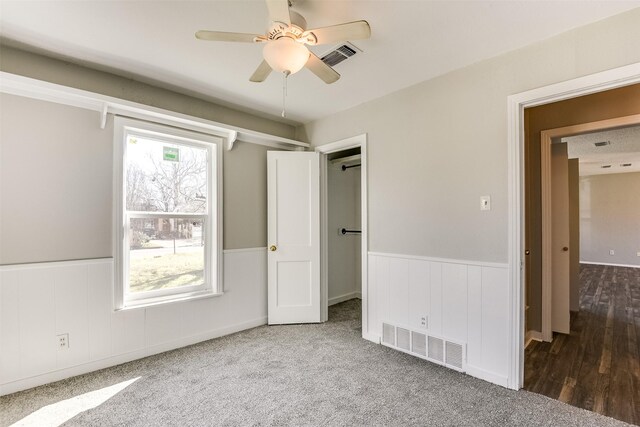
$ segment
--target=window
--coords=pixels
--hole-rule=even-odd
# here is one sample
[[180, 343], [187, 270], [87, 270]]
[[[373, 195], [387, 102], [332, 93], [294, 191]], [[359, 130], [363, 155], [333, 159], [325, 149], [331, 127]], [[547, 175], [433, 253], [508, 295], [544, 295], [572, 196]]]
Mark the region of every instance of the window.
[[116, 184], [116, 252], [116, 308], [122, 308], [216, 294], [221, 290], [221, 202], [221, 140], [216, 137], [150, 123], [117, 117], [115, 122]]

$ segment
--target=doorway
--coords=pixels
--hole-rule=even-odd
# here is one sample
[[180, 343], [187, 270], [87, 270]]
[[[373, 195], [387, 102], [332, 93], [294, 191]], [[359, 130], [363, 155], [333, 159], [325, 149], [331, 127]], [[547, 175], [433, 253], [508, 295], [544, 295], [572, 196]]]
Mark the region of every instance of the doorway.
[[508, 195], [508, 255], [510, 294], [509, 339], [510, 347], [507, 386], [515, 390], [522, 388], [524, 381], [524, 349], [526, 333], [529, 329], [530, 303], [525, 287], [527, 257], [531, 251], [525, 248], [525, 214], [528, 200], [525, 200], [525, 187], [526, 171], [524, 162], [526, 150], [525, 143], [525, 136], [528, 131], [528, 124], [524, 116], [525, 109], [628, 86], [640, 83], [640, 62], [617, 68], [507, 96], [507, 105]]
[[[361, 232], [361, 153], [360, 146], [327, 154], [326, 168], [327, 184], [327, 206], [328, 292], [328, 307], [355, 299], [361, 300], [362, 281], [361, 276]], [[330, 321], [332, 311], [328, 314]]]
[[[603, 171], [630, 167], [632, 154], [612, 147], [628, 144], [609, 143], [615, 139], [609, 132], [624, 132], [632, 125], [640, 123], [640, 85], [625, 87], [533, 108], [525, 112], [528, 142], [525, 157], [527, 184], [525, 188], [526, 210], [525, 267], [527, 306], [526, 334], [535, 341], [525, 350], [523, 388], [575, 405], [633, 423], [640, 415], [634, 408], [634, 377], [638, 360], [638, 348], [633, 317], [630, 324], [626, 314], [633, 311], [633, 299], [624, 295], [635, 293], [639, 275], [627, 272], [613, 274], [579, 264], [581, 249], [580, 239], [570, 238], [578, 224], [587, 220], [582, 202], [571, 210], [570, 193], [584, 186], [580, 177], [587, 168], [598, 169], [598, 176]], [[566, 320], [566, 328], [554, 326], [554, 310], [560, 289], [565, 299], [561, 314]], [[629, 324], [633, 330], [633, 342], [627, 340]], [[628, 290], [615, 285], [624, 278]], [[593, 157], [598, 151], [605, 156], [599, 162]], [[574, 170], [573, 185], [568, 179], [570, 169]], [[560, 186], [565, 186], [564, 196], [556, 194]], [[608, 223], [620, 221], [609, 213]], [[571, 286], [571, 275], [581, 287]], [[636, 256], [636, 252], [626, 248], [627, 255]], [[563, 168], [562, 178], [557, 178], [557, 171]], [[639, 198], [633, 192], [626, 199]], [[558, 271], [564, 271], [564, 277], [558, 277]], [[603, 120], [588, 121], [589, 117]]]
[[321, 185], [321, 278], [323, 313], [323, 321], [329, 320], [329, 307], [350, 300], [360, 300], [362, 332], [364, 338], [368, 338], [367, 305], [368, 242], [367, 211], [367, 177], [366, 134], [316, 147], [316, 151], [320, 153]]
[[[270, 151], [267, 156], [268, 218], [268, 324], [315, 323], [328, 321], [329, 304], [361, 298], [360, 314], [363, 339], [375, 340], [368, 334], [367, 284], [368, 268], [366, 134], [316, 147], [315, 152], [292, 152]], [[341, 215], [340, 199], [349, 201], [349, 215]], [[329, 197], [337, 201], [332, 203], [331, 228], [330, 230]], [[347, 182], [352, 190], [342, 191]], [[330, 273], [332, 282], [329, 296]]]
[[525, 197], [525, 182], [531, 178], [525, 165], [525, 157], [535, 152], [525, 145], [525, 138], [531, 129], [524, 115], [525, 109], [536, 107], [597, 93], [626, 87], [640, 83], [640, 63], [636, 63], [511, 95], [507, 99], [507, 113], [508, 135], [507, 139], [508, 159], [508, 255], [510, 291], [509, 341], [510, 347], [507, 386], [515, 390], [522, 388], [524, 383], [524, 354], [525, 338], [531, 327], [531, 305], [532, 299], [525, 288], [525, 281], [528, 271], [527, 265], [531, 262], [529, 249], [525, 247], [525, 218], [529, 216], [528, 209], [531, 200]]
[[[534, 277], [541, 276], [541, 340], [552, 341], [552, 332], [569, 333], [569, 309], [576, 311], [578, 294], [577, 285], [579, 250], [579, 225], [574, 217], [579, 217], [578, 208], [570, 200], [577, 201], [577, 184], [579, 175], [599, 175], [617, 173], [627, 173], [634, 170], [633, 162], [635, 158], [637, 127], [640, 123], [640, 113], [591, 122], [544, 130], [540, 134], [541, 224], [541, 266], [527, 265], [528, 279], [527, 288], [535, 287]], [[587, 117], [592, 105], [605, 95], [611, 95], [610, 103], [618, 103], [630, 97], [640, 95], [640, 87], [636, 85], [610, 93], [604, 93], [585, 98], [581, 104], [575, 103], [583, 111], [577, 117]], [[535, 247], [535, 236], [536, 222], [531, 215], [527, 225], [529, 246]], [[551, 104], [546, 111], [553, 112], [558, 109]], [[540, 268], [542, 274], [534, 274], [536, 268]], [[627, 248], [628, 256], [636, 254]], [[634, 109], [640, 111], [640, 101]]]

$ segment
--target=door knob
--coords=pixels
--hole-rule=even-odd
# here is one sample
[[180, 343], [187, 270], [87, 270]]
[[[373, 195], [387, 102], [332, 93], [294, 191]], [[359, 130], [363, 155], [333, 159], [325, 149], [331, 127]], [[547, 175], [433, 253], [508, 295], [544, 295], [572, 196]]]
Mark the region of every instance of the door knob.
[[530, 250], [525, 250], [525, 255], [530, 255]]
[[565, 247], [562, 248], [562, 250], [566, 252], [567, 250], [568, 252], [569, 248], [565, 246]]
[[269, 251], [276, 251], [277, 249], [278, 248], [274, 245], [271, 245], [269, 249], [271, 250]]

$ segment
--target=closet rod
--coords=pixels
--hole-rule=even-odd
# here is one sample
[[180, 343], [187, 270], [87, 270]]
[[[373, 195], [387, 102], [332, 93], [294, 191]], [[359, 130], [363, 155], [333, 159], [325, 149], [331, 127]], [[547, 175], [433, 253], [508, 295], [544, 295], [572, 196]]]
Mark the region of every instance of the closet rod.
[[347, 165], [342, 165], [342, 171], [345, 171], [350, 168], [359, 167], [362, 165], [360, 164], [354, 164], [356, 165], [345, 166]]
[[350, 230], [343, 228], [341, 230], [341, 234], [345, 235], [346, 234], [348, 233], [353, 234], [360, 234], [361, 232], [361, 230]]

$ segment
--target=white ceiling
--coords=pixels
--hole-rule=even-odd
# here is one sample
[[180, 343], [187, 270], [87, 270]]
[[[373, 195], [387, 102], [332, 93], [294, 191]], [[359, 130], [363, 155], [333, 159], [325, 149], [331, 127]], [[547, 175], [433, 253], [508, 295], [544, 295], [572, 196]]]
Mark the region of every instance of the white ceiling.
[[[204, 42], [194, 38], [195, 31], [202, 29], [255, 33], [264, 33], [268, 25], [266, 4], [262, 0], [204, 1], [104, 1], [0, 1], [0, 35], [6, 44], [47, 51], [53, 54], [155, 84], [160, 83], [170, 88], [244, 110], [255, 112], [281, 120], [282, 79], [274, 73], [263, 83], [250, 83], [248, 79], [261, 60], [261, 46], [253, 44]], [[353, 42], [365, 52], [335, 67], [343, 77], [334, 85], [326, 85], [306, 69], [289, 78], [287, 105], [289, 123], [302, 123], [341, 111], [400, 89], [482, 60], [550, 37], [554, 35], [640, 6], [640, 1], [523, 1], [319, 0], [294, 0], [293, 8], [304, 16], [311, 28], [364, 19], [371, 23], [372, 39]], [[320, 55], [332, 46], [322, 46], [311, 49]]]
[[[578, 158], [580, 176], [636, 172], [640, 172], [640, 126], [630, 127], [561, 138], [561, 142], [567, 142], [569, 158]], [[610, 142], [607, 146], [596, 147], [595, 142]], [[632, 164], [629, 166], [621, 166], [624, 164]]]

